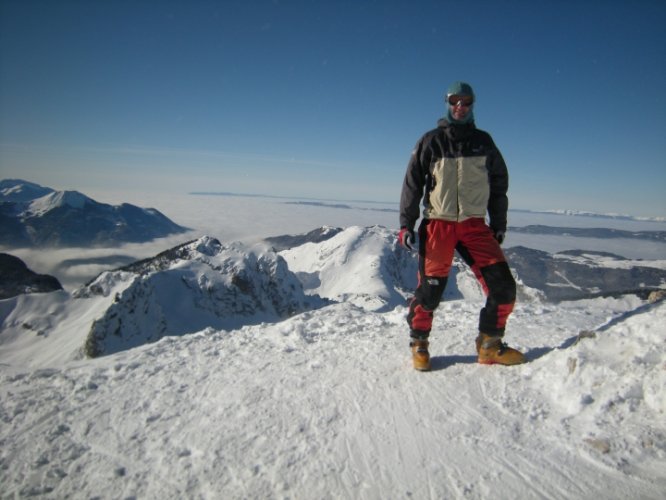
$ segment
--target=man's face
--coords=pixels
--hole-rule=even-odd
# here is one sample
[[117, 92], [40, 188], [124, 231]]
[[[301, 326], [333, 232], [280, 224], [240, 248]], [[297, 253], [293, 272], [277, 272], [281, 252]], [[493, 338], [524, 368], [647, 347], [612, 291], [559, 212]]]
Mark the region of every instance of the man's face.
[[455, 120], [460, 121], [464, 121], [470, 111], [471, 107], [473, 103], [473, 97], [466, 95], [452, 95], [448, 97], [448, 103], [451, 109], [451, 115]]

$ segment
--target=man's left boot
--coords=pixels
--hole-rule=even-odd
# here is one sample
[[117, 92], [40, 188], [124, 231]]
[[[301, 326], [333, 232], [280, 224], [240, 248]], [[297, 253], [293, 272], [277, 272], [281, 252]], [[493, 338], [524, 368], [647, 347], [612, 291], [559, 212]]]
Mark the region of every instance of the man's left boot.
[[502, 341], [502, 337], [480, 333], [476, 339], [476, 344], [478, 356], [478, 362], [481, 364], [491, 364], [514, 365], [525, 363], [525, 356], [519, 351], [510, 347]]

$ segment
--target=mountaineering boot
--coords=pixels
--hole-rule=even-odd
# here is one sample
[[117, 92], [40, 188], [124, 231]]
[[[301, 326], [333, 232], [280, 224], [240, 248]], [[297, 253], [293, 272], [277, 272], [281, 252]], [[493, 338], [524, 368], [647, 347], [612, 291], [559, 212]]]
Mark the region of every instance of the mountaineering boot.
[[416, 370], [423, 371], [428, 371], [431, 369], [430, 356], [428, 351], [429, 341], [424, 339], [411, 339], [410, 345], [412, 352], [413, 362], [413, 366]]
[[488, 335], [480, 332], [476, 340], [476, 344], [478, 356], [478, 363], [483, 364], [491, 364], [514, 365], [521, 364], [526, 361], [524, 355], [519, 351], [510, 347], [502, 342], [502, 337]]

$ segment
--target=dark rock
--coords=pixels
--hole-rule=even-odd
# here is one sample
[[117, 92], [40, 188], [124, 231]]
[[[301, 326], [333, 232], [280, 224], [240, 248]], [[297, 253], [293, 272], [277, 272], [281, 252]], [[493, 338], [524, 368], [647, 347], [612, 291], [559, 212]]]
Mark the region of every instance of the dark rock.
[[285, 235], [266, 238], [265, 241], [271, 245], [275, 251], [281, 251], [297, 247], [307, 243], [319, 243], [327, 240], [333, 237], [342, 231], [342, 228], [322, 227], [313, 230], [305, 234], [293, 235]]
[[0, 253], [0, 299], [5, 299], [28, 293], [45, 293], [60, 290], [62, 290], [62, 286], [54, 276], [38, 274], [30, 270], [22, 260], [17, 257], [4, 253]]

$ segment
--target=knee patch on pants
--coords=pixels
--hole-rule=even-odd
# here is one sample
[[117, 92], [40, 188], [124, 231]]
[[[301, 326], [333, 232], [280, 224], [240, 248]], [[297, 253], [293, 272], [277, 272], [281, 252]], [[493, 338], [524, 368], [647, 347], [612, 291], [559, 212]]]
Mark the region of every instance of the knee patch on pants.
[[439, 304], [445, 288], [446, 286], [447, 278], [439, 277], [440, 278], [432, 277], [424, 277], [415, 294], [415, 297], [418, 303], [426, 309], [431, 311], [437, 308]]
[[515, 302], [516, 298], [516, 283], [511, 273], [509, 266], [506, 262], [500, 262], [481, 269], [481, 273], [486, 283], [493, 300], [498, 304], [511, 304]]

